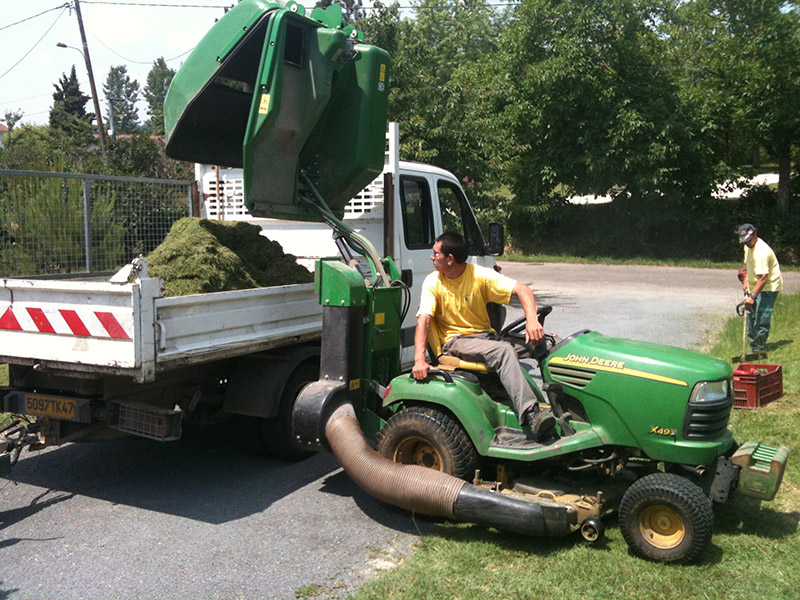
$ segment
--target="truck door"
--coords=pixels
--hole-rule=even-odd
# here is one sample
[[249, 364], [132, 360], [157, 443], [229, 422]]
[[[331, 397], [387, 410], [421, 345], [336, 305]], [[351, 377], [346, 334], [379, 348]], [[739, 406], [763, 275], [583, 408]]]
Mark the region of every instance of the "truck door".
[[395, 220], [400, 229], [397, 242], [395, 257], [399, 258], [397, 267], [412, 281], [410, 307], [403, 325], [403, 365], [413, 364], [413, 339], [422, 281], [433, 269], [430, 257], [436, 237], [445, 231], [456, 231], [464, 235], [470, 246], [470, 261], [489, 266], [494, 264], [493, 258], [485, 255], [485, 246], [477, 221], [464, 193], [456, 181], [435, 173], [420, 171], [404, 171], [400, 173], [397, 193], [399, 214]]
[[395, 256], [399, 259], [397, 265], [406, 281], [411, 283], [411, 297], [409, 309], [403, 324], [402, 342], [404, 349], [402, 359], [404, 366], [413, 362], [413, 338], [422, 281], [433, 269], [430, 257], [437, 233], [435, 227], [431, 180], [424, 174], [412, 174], [404, 173], [399, 176], [398, 192], [398, 213], [396, 221], [398, 232]]

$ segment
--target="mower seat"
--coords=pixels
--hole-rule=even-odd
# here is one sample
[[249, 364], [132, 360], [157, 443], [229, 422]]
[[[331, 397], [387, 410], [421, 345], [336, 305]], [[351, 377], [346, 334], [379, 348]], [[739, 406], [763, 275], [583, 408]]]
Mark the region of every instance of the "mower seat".
[[492, 373], [496, 371], [483, 363], [467, 361], [461, 359], [457, 357], [442, 354], [442, 340], [437, 323], [432, 318], [430, 325], [428, 336], [428, 349], [430, 357], [430, 364], [444, 370], [453, 370], [460, 369], [470, 371], [486, 373]]

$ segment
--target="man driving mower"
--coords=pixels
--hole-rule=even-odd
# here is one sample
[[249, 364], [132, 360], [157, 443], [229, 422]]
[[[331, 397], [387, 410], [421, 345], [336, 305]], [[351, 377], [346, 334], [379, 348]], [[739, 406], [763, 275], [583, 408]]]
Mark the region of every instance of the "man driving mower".
[[486, 302], [509, 304], [514, 294], [519, 298], [526, 318], [525, 343], [534, 346], [544, 339], [544, 331], [537, 317], [538, 308], [533, 292], [525, 285], [488, 268], [466, 262], [468, 257], [468, 245], [461, 233], [447, 232], [436, 238], [431, 257], [435, 269], [423, 282], [415, 336], [415, 361], [412, 373], [417, 380], [425, 379], [431, 366], [425, 357], [429, 333], [433, 321], [443, 342], [442, 354], [473, 362], [481, 362], [496, 371], [502, 385], [512, 402], [521, 425], [529, 427], [538, 442], [554, 434], [555, 419], [551, 411], [541, 409], [519, 362], [519, 356], [528, 349], [523, 345], [500, 339], [491, 325]]

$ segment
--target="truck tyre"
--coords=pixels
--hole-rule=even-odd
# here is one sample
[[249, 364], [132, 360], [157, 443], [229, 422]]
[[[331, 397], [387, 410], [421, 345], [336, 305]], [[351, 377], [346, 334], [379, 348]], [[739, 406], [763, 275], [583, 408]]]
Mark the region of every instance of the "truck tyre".
[[687, 479], [676, 474], [654, 473], [636, 481], [625, 493], [620, 504], [619, 519], [623, 537], [633, 552], [645, 558], [666, 563], [688, 563], [698, 558], [712, 539], [713, 513], [711, 501], [707, 498], [700, 487]]
[[449, 415], [432, 408], [412, 407], [400, 411], [390, 418], [387, 424], [377, 435], [378, 451], [384, 457], [402, 464], [413, 464], [437, 470], [465, 480], [473, 480], [477, 459], [477, 454], [473, 444], [460, 424]]
[[303, 363], [297, 367], [284, 386], [280, 404], [277, 415], [272, 418], [260, 419], [259, 436], [266, 453], [281, 459], [296, 461], [302, 460], [314, 454], [314, 452], [300, 446], [295, 439], [292, 432], [291, 417], [295, 402], [300, 391], [308, 384], [319, 379], [319, 366], [311, 363]]

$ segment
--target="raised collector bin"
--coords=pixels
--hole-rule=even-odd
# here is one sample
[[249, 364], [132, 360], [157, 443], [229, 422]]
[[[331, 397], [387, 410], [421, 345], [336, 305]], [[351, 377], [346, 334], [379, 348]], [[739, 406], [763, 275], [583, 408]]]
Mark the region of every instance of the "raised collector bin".
[[757, 409], [783, 396], [782, 373], [782, 365], [777, 365], [742, 363], [734, 371], [734, 397], [733, 408]]

